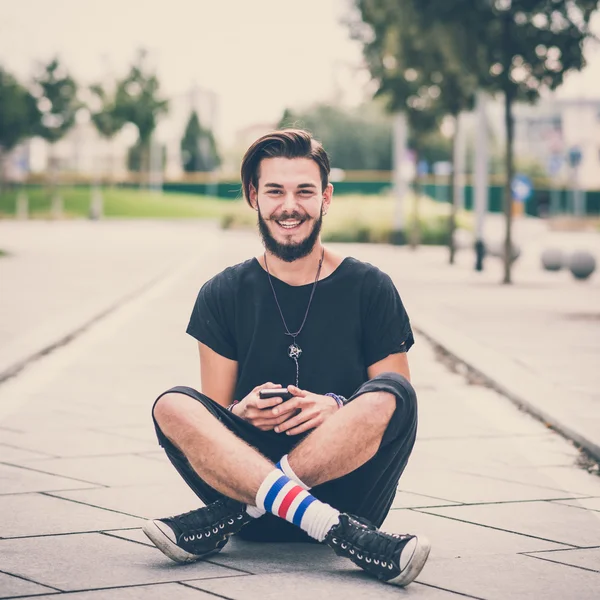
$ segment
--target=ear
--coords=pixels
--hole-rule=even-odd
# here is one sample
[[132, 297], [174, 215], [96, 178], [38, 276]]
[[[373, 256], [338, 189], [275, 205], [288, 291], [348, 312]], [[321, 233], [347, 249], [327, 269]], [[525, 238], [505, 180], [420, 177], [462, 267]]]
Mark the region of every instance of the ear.
[[334, 190], [333, 186], [330, 182], [326, 187], [323, 193], [323, 203], [322, 210], [324, 215], [326, 215], [329, 209], [332, 200], [333, 190]]
[[250, 184], [249, 189], [249, 199], [250, 203], [254, 210], [258, 210], [258, 206], [257, 191], [254, 185]]

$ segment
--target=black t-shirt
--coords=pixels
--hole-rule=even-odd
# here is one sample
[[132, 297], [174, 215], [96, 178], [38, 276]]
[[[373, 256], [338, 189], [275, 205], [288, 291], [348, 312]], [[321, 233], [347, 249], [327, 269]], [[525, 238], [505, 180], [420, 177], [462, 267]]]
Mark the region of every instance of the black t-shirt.
[[[389, 276], [370, 264], [348, 256], [332, 274], [318, 282], [306, 323], [296, 341], [302, 350], [299, 360], [299, 387], [317, 394], [332, 392], [348, 397], [368, 378], [366, 368], [391, 354], [407, 351], [414, 342], [410, 322], [399, 295]], [[286, 386], [295, 383], [297, 365], [287, 352], [293, 338], [287, 336], [265, 271], [256, 259], [251, 259], [226, 269], [204, 284], [198, 295], [187, 330], [189, 334], [221, 355], [238, 362], [238, 377], [234, 397], [240, 401], [255, 387], [268, 381]], [[313, 285], [292, 286], [272, 276], [274, 289], [289, 330], [296, 333], [302, 323]]]

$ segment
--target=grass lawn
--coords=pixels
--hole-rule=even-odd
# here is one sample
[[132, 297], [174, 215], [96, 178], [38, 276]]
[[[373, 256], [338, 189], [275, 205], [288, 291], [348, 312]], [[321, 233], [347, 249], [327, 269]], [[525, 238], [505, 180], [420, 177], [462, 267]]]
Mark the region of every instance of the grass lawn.
[[[159, 194], [144, 190], [115, 188], [103, 188], [104, 216], [109, 218], [194, 218], [218, 220], [224, 228], [255, 227], [256, 214], [242, 200], [224, 200], [206, 196], [178, 193]], [[324, 240], [343, 241], [388, 242], [393, 225], [395, 208], [393, 199], [388, 196], [367, 196], [350, 195], [335, 197], [323, 226]], [[439, 243], [445, 232], [449, 205], [436, 202], [425, 196], [421, 196], [419, 209], [423, 243]], [[60, 188], [64, 204], [64, 218], [87, 218], [89, 213], [91, 192], [89, 187]], [[41, 187], [27, 189], [30, 218], [47, 219], [51, 217], [51, 199], [49, 190]], [[15, 214], [17, 193], [13, 190], [0, 195], [0, 218], [13, 218]], [[413, 207], [413, 197], [408, 197], [404, 207], [406, 227], [410, 223]], [[459, 226], [470, 228], [472, 219], [470, 213], [464, 213], [459, 216]]]

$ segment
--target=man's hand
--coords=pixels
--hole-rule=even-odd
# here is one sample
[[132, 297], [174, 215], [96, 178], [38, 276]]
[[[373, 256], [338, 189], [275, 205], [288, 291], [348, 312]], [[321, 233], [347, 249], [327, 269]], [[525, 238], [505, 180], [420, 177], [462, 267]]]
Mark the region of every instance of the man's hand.
[[290, 413], [281, 414], [277, 415], [273, 409], [282, 403], [282, 398], [278, 397], [267, 399], [260, 399], [259, 392], [264, 389], [271, 389], [280, 388], [283, 386], [269, 382], [254, 388], [243, 400], [233, 407], [232, 411], [237, 415], [263, 431], [273, 430], [276, 426], [282, 423], [290, 417]]
[[273, 409], [273, 413], [283, 419], [281, 423], [274, 427], [276, 432], [291, 435], [297, 435], [320, 426], [325, 420], [339, 409], [337, 402], [331, 397], [312, 393], [290, 385], [287, 389], [294, 397]]

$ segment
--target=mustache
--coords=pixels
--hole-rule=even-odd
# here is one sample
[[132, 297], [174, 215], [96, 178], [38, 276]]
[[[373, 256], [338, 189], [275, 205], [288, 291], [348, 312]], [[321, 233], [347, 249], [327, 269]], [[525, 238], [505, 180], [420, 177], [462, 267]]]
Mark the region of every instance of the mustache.
[[278, 215], [271, 215], [267, 220], [274, 221], [291, 220], [295, 220], [304, 221], [308, 219], [308, 217], [297, 212], [295, 211], [289, 213], [283, 212]]

